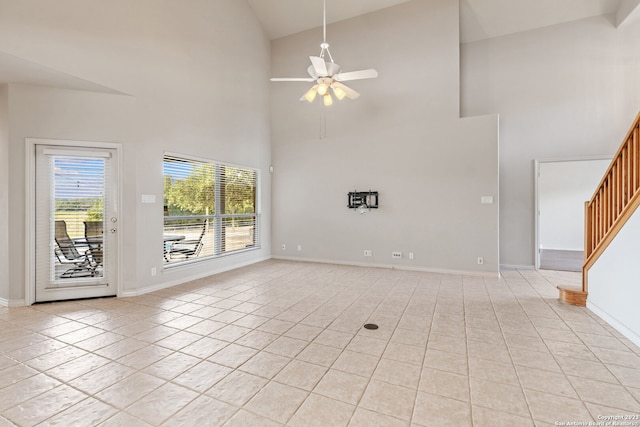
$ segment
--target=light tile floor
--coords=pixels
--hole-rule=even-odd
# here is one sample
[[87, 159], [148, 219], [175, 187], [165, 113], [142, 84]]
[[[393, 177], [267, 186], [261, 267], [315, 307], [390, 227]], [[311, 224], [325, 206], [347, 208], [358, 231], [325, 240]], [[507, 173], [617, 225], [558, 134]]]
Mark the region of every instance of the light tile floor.
[[[586, 309], [558, 303], [555, 284], [580, 283], [575, 273], [508, 271], [499, 279], [272, 260], [138, 297], [53, 303], [21, 308], [0, 308], [0, 425], [115, 426], [181, 425], [190, 426], [553, 426], [563, 422], [602, 422], [602, 416], [640, 415], [640, 349]], [[379, 324], [379, 330], [362, 329], [367, 321]]]

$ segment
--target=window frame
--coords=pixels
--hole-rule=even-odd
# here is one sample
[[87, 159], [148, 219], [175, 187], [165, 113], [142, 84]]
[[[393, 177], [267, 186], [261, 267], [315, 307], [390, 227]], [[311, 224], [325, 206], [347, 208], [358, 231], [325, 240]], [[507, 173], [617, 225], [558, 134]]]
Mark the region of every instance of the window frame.
[[[205, 215], [172, 216], [163, 215], [163, 225], [162, 230], [164, 236], [166, 225], [166, 219], [186, 219], [191, 218], [201, 220], [207, 219], [213, 222], [214, 235], [213, 242], [213, 254], [195, 257], [177, 261], [163, 261], [163, 269], [167, 269], [244, 253], [261, 249], [261, 185], [261, 170], [253, 167], [179, 153], [164, 151], [162, 159], [163, 171], [162, 175], [163, 183], [166, 176], [164, 171], [165, 163], [168, 158], [195, 164], [209, 164], [214, 166], [215, 179], [214, 184], [214, 196], [216, 209], [213, 214]], [[254, 213], [230, 214], [221, 213], [217, 208], [220, 204], [220, 190], [222, 182], [219, 178], [220, 167], [236, 168], [253, 172], [255, 177]], [[244, 248], [222, 251], [222, 229], [224, 221], [231, 218], [251, 218], [254, 217], [253, 244]], [[165, 190], [163, 185], [163, 210], [165, 199]]]

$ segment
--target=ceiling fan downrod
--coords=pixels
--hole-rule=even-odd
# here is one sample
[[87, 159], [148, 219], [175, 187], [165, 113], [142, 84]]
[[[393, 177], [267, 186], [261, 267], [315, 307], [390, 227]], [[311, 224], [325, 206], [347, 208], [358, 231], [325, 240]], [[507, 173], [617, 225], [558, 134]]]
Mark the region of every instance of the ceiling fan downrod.
[[324, 59], [325, 55], [325, 51], [327, 53], [331, 62], [334, 63], [334, 61], [331, 54], [329, 50], [329, 44], [327, 43], [326, 32], [326, 28], [327, 24], [326, 19], [326, 0], [323, 0], [323, 43], [321, 43], [320, 48], [321, 46], [321, 51], [319, 57]]

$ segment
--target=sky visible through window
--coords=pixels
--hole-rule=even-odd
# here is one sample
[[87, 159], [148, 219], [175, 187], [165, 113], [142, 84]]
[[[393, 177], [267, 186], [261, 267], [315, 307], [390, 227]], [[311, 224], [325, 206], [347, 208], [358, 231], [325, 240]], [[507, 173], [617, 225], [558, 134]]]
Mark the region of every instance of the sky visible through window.
[[57, 156], [53, 158], [55, 186], [55, 199], [92, 198], [103, 197], [104, 193], [105, 177], [105, 159], [74, 157], [63, 157]]

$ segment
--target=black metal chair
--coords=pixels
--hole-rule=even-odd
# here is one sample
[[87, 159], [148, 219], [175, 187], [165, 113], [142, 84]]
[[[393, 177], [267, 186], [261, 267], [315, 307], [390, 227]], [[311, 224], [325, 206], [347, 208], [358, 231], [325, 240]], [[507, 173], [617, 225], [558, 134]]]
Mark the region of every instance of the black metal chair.
[[96, 268], [103, 264], [103, 250], [104, 228], [103, 221], [84, 221], [85, 231], [85, 239], [87, 243], [92, 263]]
[[191, 239], [181, 240], [174, 243], [170, 244], [166, 254], [169, 260], [173, 260], [186, 259], [198, 256], [203, 246], [203, 239], [206, 232], [207, 224], [206, 218], [203, 223], [201, 233], [197, 239]]
[[69, 237], [65, 220], [55, 220], [55, 232], [54, 236], [56, 245], [54, 252], [60, 264], [65, 265], [71, 264], [75, 266], [64, 271], [59, 278], [95, 277], [95, 269], [91, 262], [89, 247], [85, 242], [81, 242], [75, 241]]

